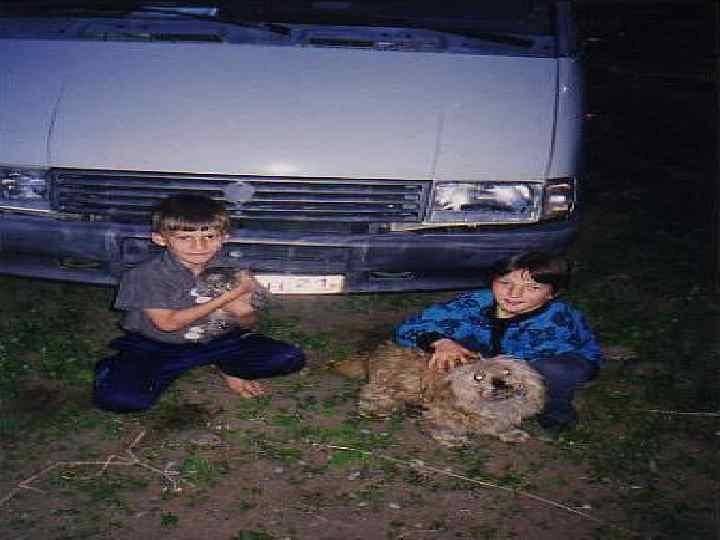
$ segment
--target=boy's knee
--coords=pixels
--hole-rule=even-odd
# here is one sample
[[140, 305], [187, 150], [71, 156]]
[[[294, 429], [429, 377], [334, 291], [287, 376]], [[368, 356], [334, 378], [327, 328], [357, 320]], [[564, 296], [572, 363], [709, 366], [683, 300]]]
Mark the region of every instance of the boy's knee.
[[157, 397], [157, 393], [150, 390], [146, 392], [140, 391], [144, 385], [137, 380], [137, 374], [134, 378], [123, 370], [118, 368], [118, 358], [112, 357], [100, 361], [95, 368], [95, 377], [93, 387], [93, 402], [95, 406], [103, 410], [122, 413], [143, 411], [149, 409], [154, 403]]
[[256, 353], [251, 362], [242, 356], [229, 360], [222, 361], [217, 364], [221, 371], [231, 376], [244, 379], [270, 378], [270, 377], [286, 375], [299, 371], [305, 366], [305, 354], [301, 348], [286, 343], [271, 341], [269, 346], [264, 347], [261, 354]]
[[97, 408], [107, 411], [122, 413], [140, 412], [149, 409], [155, 402], [154, 396], [150, 398], [147, 396], [140, 396], [117, 391], [107, 388], [101, 388], [95, 387], [93, 395], [93, 402]]
[[281, 350], [276, 351], [272, 358], [271, 364], [278, 374], [286, 374], [293, 373], [302, 369], [305, 365], [305, 355], [303, 350], [295, 346], [287, 344], [284, 344]]
[[597, 374], [597, 367], [586, 360], [578, 357], [551, 357], [534, 362], [530, 362], [532, 366], [539, 371], [548, 382], [552, 381], [559, 380], [580, 384], [591, 380]]

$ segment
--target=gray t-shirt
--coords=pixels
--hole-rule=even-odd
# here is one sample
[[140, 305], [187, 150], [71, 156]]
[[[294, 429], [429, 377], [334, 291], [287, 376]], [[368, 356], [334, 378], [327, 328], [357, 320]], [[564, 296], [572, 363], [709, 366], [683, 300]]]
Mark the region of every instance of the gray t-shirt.
[[[188, 327], [172, 332], [163, 331], [157, 328], [143, 311], [149, 308], [174, 309], [182, 309], [194, 306], [198, 303], [197, 295], [198, 279], [189, 269], [184, 266], [167, 250], [159, 255], [142, 263], [124, 274], [120, 283], [115, 303], [115, 308], [126, 311], [121, 325], [127, 331], [137, 333], [160, 342], [180, 344], [202, 341], [202, 328], [209, 324], [209, 318], [200, 319]], [[227, 257], [217, 256], [209, 262], [207, 266], [239, 266], [237, 261]]]

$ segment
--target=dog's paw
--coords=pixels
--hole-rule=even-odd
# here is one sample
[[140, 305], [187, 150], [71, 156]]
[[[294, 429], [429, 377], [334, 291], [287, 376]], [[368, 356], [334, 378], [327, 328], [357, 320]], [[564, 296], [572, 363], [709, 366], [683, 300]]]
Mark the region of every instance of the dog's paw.
[[507, 431], [496, 434], [500, 440], [504, 442], [515, 443], [523, 443], [531, 438], [529, 434], [521, 429], [514, 428]]
[[369, 359], [365, 356], [358, 356], [354, 357], [351, 357], [338, 362], [333, 362], [328, 364], [328, 368], [334, 372], [342, 376], [355, 379], [366, 379], [368, 375], [368, 365]]
[[400, 407], [401, 403], [392, 397], [388, 389], [378, 385], [368, 384], [360, 391], [358, 406], [358, 415], [368, 417], [386, 417], [391, 415]]
[[469, 442], [469, 438], [466, 435], [444, 429], [435, 429], [430, 431], [430, 436], [438, 443], [447, 447], [455, 447], [465, 445]]

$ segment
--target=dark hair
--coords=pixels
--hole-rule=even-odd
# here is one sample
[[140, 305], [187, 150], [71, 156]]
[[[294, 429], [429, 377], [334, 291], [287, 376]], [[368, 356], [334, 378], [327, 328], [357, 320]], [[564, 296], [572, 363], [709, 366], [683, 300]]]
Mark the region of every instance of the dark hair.
[[184, 231], [216, 229], [222, 233], [228, 232], [230, 224], [224, 203], [203, 195], [191, 194], [177, 194], [166, 198], [156, 205], [152, 213], [152, 231], [158, 233], [173, 231]]
[[489, 270], [488, 277], [490, 283], [500, 277], [517, 270], [527, 270], [535, 282], [551, 285], [555, 294], [569, 288], [570, 278], [572, 271], [572, 262], [564, 256], [541, 252], [527, 252], [505, 258], [495, 263]]

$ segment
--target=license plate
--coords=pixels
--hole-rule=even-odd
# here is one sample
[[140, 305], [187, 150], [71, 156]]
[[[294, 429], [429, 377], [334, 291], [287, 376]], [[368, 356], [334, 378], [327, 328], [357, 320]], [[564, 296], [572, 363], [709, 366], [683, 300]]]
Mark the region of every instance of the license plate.
[[344, 285], [344, 275], [289, 275], [267, 274], [256, 274], [255, 278], [273, 294], [329, 294], [342, 292]]

